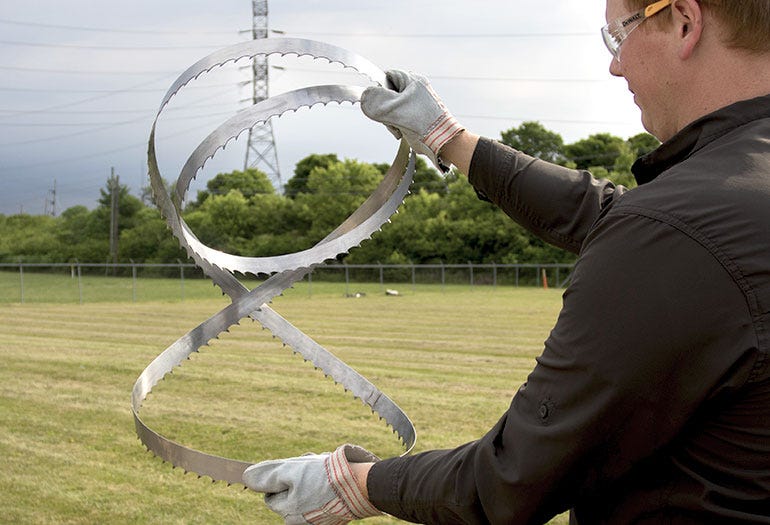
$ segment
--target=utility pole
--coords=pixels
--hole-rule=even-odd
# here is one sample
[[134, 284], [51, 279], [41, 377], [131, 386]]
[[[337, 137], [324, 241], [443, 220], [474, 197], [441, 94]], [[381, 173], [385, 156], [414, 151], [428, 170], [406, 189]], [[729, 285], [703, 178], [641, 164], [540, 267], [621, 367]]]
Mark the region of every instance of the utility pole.
[[53, 188], [50, 192], [51, 198], [51, 216], [55, 217], [56, 215], [56, 200], [57, 186], [57, 182], [55, 178]]
[[110, 257], [114, 265], [117, 262], [118, 256], [118, 234], [119, 200], [119, 193], [120, 189], [119, 180], [119, 176], [115, 175], [114, 167], [112, 167], [108, 186], [109, 186], [111, 199], [110, 210]]
[[[279, 169], [272, 122], [268, 121], [260, 124], [249, 130], [244, 166], [244, 170], [255, 167], [260, 169], [268, 176], [279, 194], [283, 192], [283, 185]], [[268, 61], [266, 56], [258, 56], [253, 59], [252, 66], [252, 103], [255, 104], [268, 98]], [[252, 36], [254, 40], [268, 37], [268, 0], [252, 0]]]

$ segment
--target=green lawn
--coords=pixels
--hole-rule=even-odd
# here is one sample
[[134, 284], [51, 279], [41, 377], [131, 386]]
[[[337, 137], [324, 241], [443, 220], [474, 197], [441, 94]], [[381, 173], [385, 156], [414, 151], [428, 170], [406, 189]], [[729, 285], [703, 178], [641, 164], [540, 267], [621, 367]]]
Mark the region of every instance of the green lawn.
[[[184, 301], [179, 295], [179, 280], [156, 280], [153, 294], [168, 293], [168, 300], [132, 300], [129, 277], [128, 297], [120, 302], [100, 300], [58, 304], [0, 300], [0, 325], [5, 341], [0, 350], [0, 455], [3, 467], [0, 476], [0, 506], [7, 523], [282, 523], [262, 505], [260, 495], [177, 471], [145, 451], [135, 435], [128, 401], [133, 383], [144, 367], [169, 344], [227, 304], [208, 281], [187, 280]], [[414, 422], [418, 433], [416, 451], [456, 446], [480, 436], [499, 418], [531, 368], [559, 311], [561, 291], [530, 288], [406, 287], [398, 297], [386, 297], [378, 285], [356, 286], [367, 295], [357, 299], [344, 297], [344, 285], [313, 284], [312, 291], [304, 283], [275, 301], [272, 307], [370, 379], [401, 406]], [[142, 408], [143, 419], [152, 427], [175, 440], [207, 452], [252, 461], [331, 449], [343, 441], [360, 444], [384, 457], [402, 452], [395, 435], [369, 410], [251, 321], [245, 321], [201, 352], [157, 386]], [[12, 289], [14, 274], [0, 275], [0, 294]], [[371, 524], [397, 523], [389, 517], [367, 520]], [[568, 523], [564, 515], [553, 523]]]

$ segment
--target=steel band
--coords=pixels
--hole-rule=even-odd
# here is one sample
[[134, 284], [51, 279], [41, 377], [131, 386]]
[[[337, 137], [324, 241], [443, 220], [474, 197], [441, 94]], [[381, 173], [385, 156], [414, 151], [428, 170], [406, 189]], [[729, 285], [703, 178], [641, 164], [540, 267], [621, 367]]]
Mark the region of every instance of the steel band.
[[[192, 180], [208, 159], [242, 132], [289, 111], [320, 104], [358, 102], [363, 88], [337, 85], [313, 86], [271, 97], [239, 112], [221, 125], [200, 143], [184, 164], [171, 195], [167, 192], [157, 164], [155, 141], [156, 126], [163, 109], [178, 91], [201, 74], [225, 63], [243, 58], [274, 54], [308, 56], [342, 64], [380, 84], [384, 82], [384, 73], [369, 61], [346, 50], [319, 42], [297, 39], [264, 39], [250, 41], [223, 49], [204, 58], [186, 70], [172, 85], [164, 97], [154, 121], [148, 144], [148, 169], [156, 202], [171, 231], [196, 264], [232, 299], [232, 303], [190, 331], [168, 347], [146, 367], [134, 384], [131, 403], [137, 434], [144, 445], [154, 454], [178, 467], [229, 483], [241, 483], [242, 471], [252, 463], [207, 454], [172, 441], [149, 428], [139, 416], [142, 403], [155, 385], [166, 375], [209, 341], [246, 317], [256, 320], [289, 347], [365, 403], [398, 434], [408, 454], [417, 440], [414, 426], [404, 412], [372, 383], [290, 323], [266, 304], [276, 296], [309, 273], [313, 267], [348, 251], [370, 237], [395, 213], [406, 195], [414, 173], [414, 155], [403, 140], [389, 170], [378, 187], [360, 207], [330, 234], [309, 250], [273, 257], [248, 257], [232, 255], [209, 247], [200, 242], [181, 217], [181, 204]], [[234, 276], [234, 272], [271, 275], [260, 285], [250, 291]]]

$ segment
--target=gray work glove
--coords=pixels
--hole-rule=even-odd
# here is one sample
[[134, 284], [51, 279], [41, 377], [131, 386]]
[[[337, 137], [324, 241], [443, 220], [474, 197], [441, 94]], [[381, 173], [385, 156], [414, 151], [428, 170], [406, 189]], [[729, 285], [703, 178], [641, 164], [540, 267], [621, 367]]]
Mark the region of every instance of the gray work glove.
[[287, 525], [342, 525], [354, 520], [383, 514], [360, 492], [349, 463], [376, 462], [378, 457], [362, 448], [354, 445], [342, 445], [332, 453], [310, 454], [293, 458], [260, 462], [247, 468], [242, 475], [246, 486], [255, 491], [265, 493], [265, 502], [269, 509], [283, 517]]
[[398, 138], [405, 138], [413, 150], [427, 156], [443, 172], [448, 172], [448, 167], [439, 156], [441, 148], [450, 140], [464, 129], [446, 108], [426, 78], [419, 75], [398, 70], [386, 71], [387, 87], [368, 87], [361, 95], [361, 108], [364, 114], [373, 120], [383, 123]]

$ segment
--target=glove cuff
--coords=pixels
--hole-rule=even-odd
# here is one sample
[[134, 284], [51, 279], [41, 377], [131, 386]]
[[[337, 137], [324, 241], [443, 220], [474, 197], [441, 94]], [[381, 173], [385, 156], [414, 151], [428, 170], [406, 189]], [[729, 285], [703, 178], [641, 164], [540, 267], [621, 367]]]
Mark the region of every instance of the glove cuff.
[[354, 445], [342, 445], [330, 454], [326, 462], [327, 475], [331, 485], [339, 497], [347, 506], [354, 516], [359, 519], [368, 517], [377, 516], [383, 514], [362, 493], [350, 466], [350, 462], [370, 462], [379, 461], [378, 457], [362, 448]]
[[422, 142], [427, 149], [426, 153], [434, 164], [442, 173], [448, 173], [450, 165], [443, 161], [439, 154], [444, 145], [457, 135], [466, 129], [445, 109], [436, 121], [430, 126], [428, 131]]
[[424, 144], [438, 157], [440, 151], [442, 147], [464, 129], [455, 117], [445, 110], [430, 127], [424, 139]]

